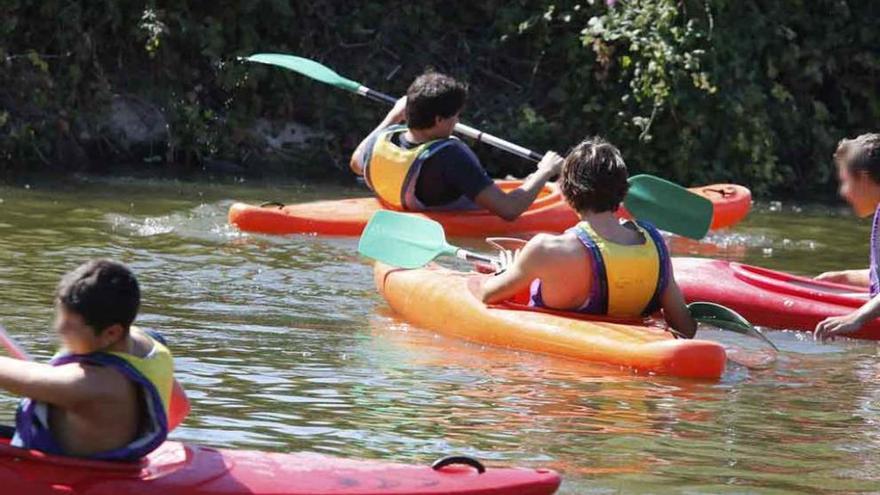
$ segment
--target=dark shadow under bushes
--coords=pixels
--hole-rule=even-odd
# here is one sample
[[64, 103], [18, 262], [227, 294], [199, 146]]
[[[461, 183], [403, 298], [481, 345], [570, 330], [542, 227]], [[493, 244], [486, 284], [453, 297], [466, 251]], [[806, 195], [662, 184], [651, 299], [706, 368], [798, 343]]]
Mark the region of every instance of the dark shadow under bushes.
[[[235, 57], [263, 51], [292, 53], [322, 61], [348, 77], [393, 94], [401, 94], [413, 77], [430, 67], [469, 81], [472, 95], [464, 121], [538, 150], [565, 150], [587, 135], [602, 134], [621, 147], [631, 167], [686, 183], [735, 180], [763, 193], [815, 194], [833, 189], [830, 156], [839, 138], [877, 129], [880, 119], [878, 6], [871, 0], [680, 1], [656, 0], [603, 2], [463, 1], [392, 2], [296, 1], [137, 2], [46, 0], [7, 0], [0, 8], [0, 172], [10, 174], [33, 169], [113, 172], [107, 163], [128, 163], [147, 170], [187, 172], [213, 167], [238, 173], [289, 174], [316, 179], [346, 176], [348, 153], [385, 111], [375, 104], [278, 69], [240, 64]], [[494, 175], [525, 175], [531, 168], [527, 162], [481, 147], [479, 152]]]

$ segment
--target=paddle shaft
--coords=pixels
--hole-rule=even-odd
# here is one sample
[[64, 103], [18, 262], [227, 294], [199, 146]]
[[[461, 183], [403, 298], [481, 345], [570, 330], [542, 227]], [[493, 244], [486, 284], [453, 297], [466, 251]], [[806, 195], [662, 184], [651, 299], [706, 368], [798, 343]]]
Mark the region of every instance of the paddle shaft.
[[12, 339], [2, 325], [0, 325], [0, 342], [5, 349], [15, 358], [26, 361], [31, 361], [34, 359]]
[[[533, 151], [521, 146], [502, 139], [469, 126], [459, 123], [455, 127], [455, 132], [481, 142], [521, 157], [538, 163], [544, 156]], [[357, 94], [364, 96], [372, 100], [393, 105], [396, 103], [397, 99], [390, 95], [373, 90], [361, 84], [356, 91]]]
[[478, 262], [492, 264], [496, 263], [497, 259], [493, 257], [479, 254], [468, 251], [464, 249], [458, 248], [456, 251], [455, 256], [460, 259], [471, 262]]

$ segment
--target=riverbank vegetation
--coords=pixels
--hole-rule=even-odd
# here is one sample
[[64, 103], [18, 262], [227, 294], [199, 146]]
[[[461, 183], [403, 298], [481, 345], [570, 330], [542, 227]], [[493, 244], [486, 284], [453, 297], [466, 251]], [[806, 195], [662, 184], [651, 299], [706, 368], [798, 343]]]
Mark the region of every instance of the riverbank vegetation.
[[[732, 0], [504, 1], [348, 2], [337, 0], [306, 2], [282, 0], [195, 2], [135, 2], [48, 0], [7, 0], [0, 8], [0, 172], [9, 175], [31, 170], [112, 172], [107, 163], [129, 163], [144, 169], [187, 171], [209, 168], [236, 174], [293, 174], [314, 179], [345, 177], [347, 156], [358, 140], [382, 117], [385, 108], [277, 68], [240, 63], [236, 57], [259, 52], [290, 53], [318, 60], [348, 77], [391, 94], [403, 93], [411, 79], [429, 67], [452, 74], [469, 82], [472, 94], [463, 121], [537, 150], [554, 149], [562, 152], [588, 134], [603, 134], [621, 147], [633, 168], [689, 184], [731, 180], [751, 186], [757, 193], [824, 193], [833, 189], [831, 154], [839, 138], [877, 129], [880, 118], [880, 30], [880, 6], [870, 0]], [[479, 146], [481, 156], [495, 175], [526, 175], [531, 164]]]

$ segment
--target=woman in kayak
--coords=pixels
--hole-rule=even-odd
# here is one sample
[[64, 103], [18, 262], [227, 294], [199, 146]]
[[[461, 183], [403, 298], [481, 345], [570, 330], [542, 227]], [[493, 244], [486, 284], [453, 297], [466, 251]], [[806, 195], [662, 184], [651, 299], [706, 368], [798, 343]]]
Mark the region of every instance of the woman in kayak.
[[496, 303], [509, 299], [525, 290], [531, 290], [530, 304], [534, 306], [616, 317], [633, 317], [652, 314], [661, 308], [668, 324], [681, 336], [693, 338], [697, 325], [690, 315], [674, 278], [665, 242], [656, 228], [645, 222], [621, 221], [616, 214], [628, 190], [628, 173], [620, 151], [599, 137], [581, 142], [565, 157], [560, 186], [565, 199], [579, 214], [581, 222], [561, 235], [540, 234], [531, 239], [515, 257], [510, 251], [502, 252], [502, 262], [497, 276], [487, 279], [482, 286], [482, 300], [487, 303]]
[[140, 458], [156, 448], [165, 440], [168, 430], [168, 411], [173, 381], [173, 364], [171, 354], [158, 339], [132, 326], [140, 304], [139, 285], [133, 273], [121, 264], [105, 260], [95, 260], [85, 264], [63, 277], [57, 289], [55, 330], [64, 349], [47, 364], [20, 361], [0, 356], [0, 387], [14, 394], [25, 396], [19, 408], [12, 445], [54, 454], [105, 460], [132, 460]]
[[815, 277], [819, 280], [853, 285], [869, 288], [871, 299], [857, 310], [847, 315], [827, 318], [818, 324], [815, 330], [815, 338], [824, 339], [856, 332], [866, 323], [880, 317], [880, 246], [880, 133], [862, 134], [854, 139], [845, 139], [840, 142], [834, 156], [840, 182], [839, 193], [851, 206], [858, 217], [865, 217], [874, 214], [870, 244], [870, 268], [862, 269], [827, 272]]
[[363, 140], [352, 155], [350, 165], [353, 172], [364, 177], [367, 184], [381, 202], [390, 209], [412, 211], [485, 209], [509, 221], [515, 220], [532, 204], [547, 181], [560, 172], [562, 160], [558, 154], [549, 151], [537, 166], [537, 171], [526, 179], [519, 188], [506, 192], [496, 185], [483, 168], [479, 160], [470, 147], [451, 135], [466, 101], [467, 87], [453, 78], [437, 73], [426, 73], [415, 80], [410, 86], [405, 97], [401, 98], [375, 130]]

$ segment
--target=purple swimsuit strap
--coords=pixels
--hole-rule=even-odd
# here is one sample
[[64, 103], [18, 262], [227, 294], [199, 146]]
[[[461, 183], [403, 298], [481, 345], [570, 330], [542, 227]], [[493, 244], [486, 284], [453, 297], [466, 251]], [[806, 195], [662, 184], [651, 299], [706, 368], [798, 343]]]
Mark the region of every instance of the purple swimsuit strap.
[[877, 252], [880, 248], [880, 233], [877, 232], [880, 231], [880, 206], [878, 206], [873, 219], [870, 241], [870, 292], [872, 297], [876, 296], [880, 291], [880, 263], [880, 253]]

